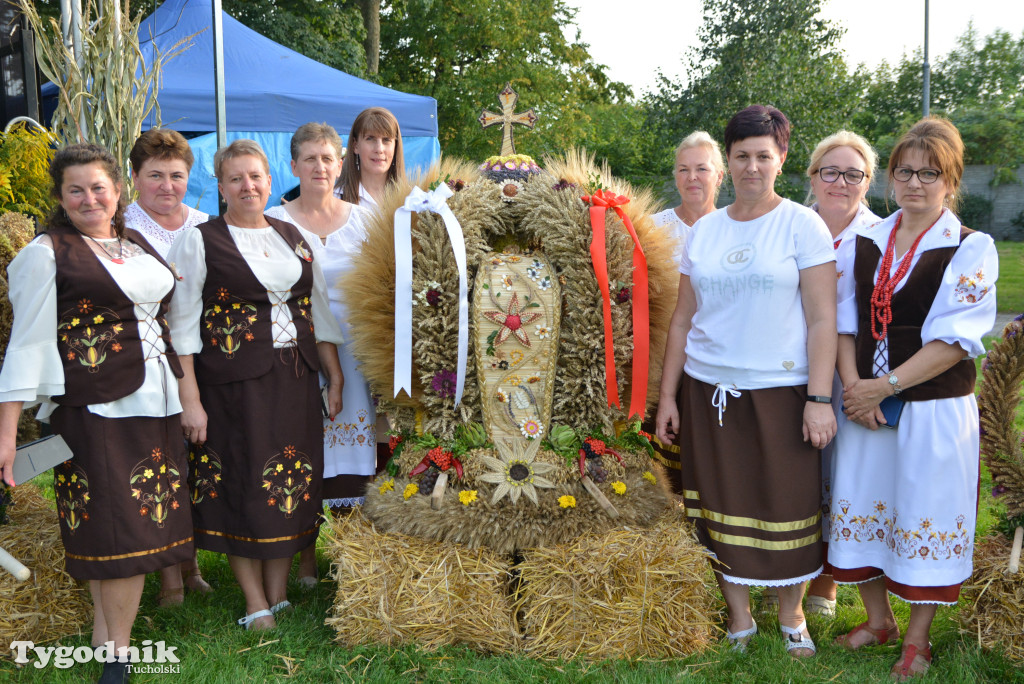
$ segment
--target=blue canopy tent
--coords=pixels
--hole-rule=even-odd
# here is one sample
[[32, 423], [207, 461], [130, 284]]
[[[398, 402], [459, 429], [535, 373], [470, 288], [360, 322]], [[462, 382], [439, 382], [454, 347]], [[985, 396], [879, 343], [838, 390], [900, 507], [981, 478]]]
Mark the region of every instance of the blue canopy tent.
[[[406, 94], [345, 74], [282, 46], [256, 32], [223, 13], [224, 74], [228, 141], [240, 138], [253, 138], [261, 144], [271, 161], [272, 188], [271, 205], [298, 183], [290, 171], [289, 140], [297, 127], [310, 121], [325, 122], [337, 129], [345, 143], [354, 118], [366, 107], [381, 106], [392, 111], [400, 123], [407, 171], [429, 167], [439, 156], [436, 100], [429, 97]], [[141, 23], [139, 34], [146, 63], [152, 64], [154, 47], [166, 54], [178, 40], [198, 32], [191, 47], [164, 65], [158, 99], [163, 127], [187, 133], [202, 133], [189, 141], [196, 157], [185, 202], [211, 214], [218, 214], [216, 182], [213, 178], [212, 156], [216, 150], [213, 59], [212, 4], [209, 0], [168, 0]]]

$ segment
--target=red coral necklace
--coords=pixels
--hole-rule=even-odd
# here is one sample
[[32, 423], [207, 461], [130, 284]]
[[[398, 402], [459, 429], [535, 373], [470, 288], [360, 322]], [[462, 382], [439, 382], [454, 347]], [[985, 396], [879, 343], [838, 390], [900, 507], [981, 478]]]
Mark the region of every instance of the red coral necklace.
[[[891, 301], [896, 288], [909, 270], [919, 244], [924, 236], [937, 222], [938, 218], [918, 236], [904, 256], [895, 273], [890, 277], [891, 267], [894, 257], [897, 232], [902, 222], [903, 215], [901, 211], [890, 234], [880, 268], [878, 277], [871, 295], [871, 314], [872, 336], [877, 341], [884, 340], [887, 336], [888, 325], [892, 320], [892, 310]], [[882, 328], [879, 332], [879, 323]]]

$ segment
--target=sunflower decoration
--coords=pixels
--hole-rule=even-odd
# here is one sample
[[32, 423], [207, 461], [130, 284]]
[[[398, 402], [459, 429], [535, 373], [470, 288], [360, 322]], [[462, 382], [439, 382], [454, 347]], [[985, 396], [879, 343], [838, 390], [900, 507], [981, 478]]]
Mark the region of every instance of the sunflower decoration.
[[536, 462], [536, 456], [542, 441], [534, 439], [527, 447], [520, 441], [506, 442], [498, 448], [501, 458], [482, 456], [481, 461], [490, 471], [478, 477], [482, 481], [497, 485], [491, 500], [492, 506], [508, 494], [512, 503], [516, 504], [520, 496], [524, 494], [535, 504], [539, 505], [536, 488], [553, 488], [555, 484], [543, 476], [557, 468], [552, 464]]

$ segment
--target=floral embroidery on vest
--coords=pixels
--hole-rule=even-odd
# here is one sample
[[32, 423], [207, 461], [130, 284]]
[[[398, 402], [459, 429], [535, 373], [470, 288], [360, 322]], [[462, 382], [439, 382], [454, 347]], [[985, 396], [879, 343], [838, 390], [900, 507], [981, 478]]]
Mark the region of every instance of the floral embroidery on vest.
[[203, 322], [210, 335], [210, 344], [224, 352], [227, 359], [233, 359], [235, 354], [244, 342], [254, 341], [254, 336], [249, 330], [257, 319], [257, 307], [246, 301], [230, 295], [226, 289], [219, 287], [216, 297], [218, 301], [210, 303], [203, 313]]
[[174, 496], [181, 485], [179, 471], [173, 461], [165, 457], [160, 448], [154, 448], [149, 458], [141, 460], [133, 469], [130, 476], [131, 493], [133, 498], [139, 501], [139, 516], [148, 516], [161, 529], [171, 510], [177, 510], [180, 505]]
[[294, 446], [289, 445], [284, 448], [283, 452], [272, 457], [265, 464], [262, 475], [263, 479], [262, 487], [270, 493], [266, 505], [271, 506], [276, 505], [289, 519], [302, 501], [307, 501], [311, 498], [306, 490], [312, 480], [312, 463], [306, 455], [296, 451]]
[[308, 322], [311, 333], [314, 332], [314, 328], [312, 320], [311, 309], [311, 300], [308, 296], [297, 299], [297, 303], [300, 314], [304, 320]]
[[207, 495], [212, 499], [218, 498], [217, 485], [222, 480], [221, 471], [222, 467], [219, 457], [211, 450], [205, 446], [190, 444], [188, 457], [189, 463], [189, 483], [191, 494], [191, 500], [193, 504], [199, 504]]
[[72, 535], [81, 523], [89, 519], [87, 505], [90, 499], [88, 482], [85, 471], [70, 460], [61, 464], [55, 468], [54, 491], [60, 520], [64, 523]]
[[100, 366], [107, 358], [107, 350], [116, 353], [122, 351], [122, 346], [117, 340], [117, 336], [123, 332], [124, 326], [119, 317], [111, 309], [93, 306], [89, 299], [81, 299], [75, 307], [62, 314], [58, 326], [58, 338], [61, 346], [65, 348], [62, 352], [68, 361], [78, 360], [91, 373], [98, 372]]

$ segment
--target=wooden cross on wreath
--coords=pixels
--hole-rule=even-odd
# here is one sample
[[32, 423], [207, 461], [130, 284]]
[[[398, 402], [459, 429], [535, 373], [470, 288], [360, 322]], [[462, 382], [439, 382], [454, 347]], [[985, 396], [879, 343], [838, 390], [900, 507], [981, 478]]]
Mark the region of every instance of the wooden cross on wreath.
[[503, 90], [499, 93], [498, 98], [502, 106], [501, 114], [499, 114], [484, 110], [478, 119], [484, 129], [499, 123], [503, 125], [503, 137], [501, 151], [501, 156], [511, 155], [515, 154], [515, 150], [513, 138], [513, 124], [524, 125], [532, 129], [538, 118], [532, 108], [524, 112], [515, 113], [515, 108], [519, 95], [511, 86], [510, 82], [507, 82]]

